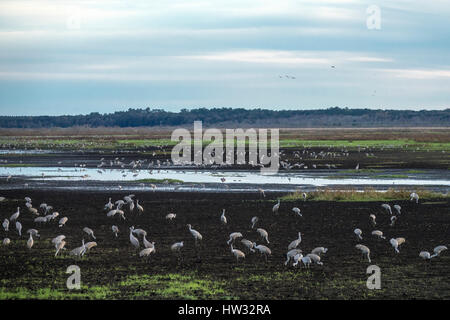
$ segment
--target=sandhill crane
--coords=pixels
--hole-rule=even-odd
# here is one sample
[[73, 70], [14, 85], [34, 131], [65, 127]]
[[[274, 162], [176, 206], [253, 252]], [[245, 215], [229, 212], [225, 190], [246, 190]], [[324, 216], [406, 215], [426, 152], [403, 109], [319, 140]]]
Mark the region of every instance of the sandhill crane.
[[298, 232], [298, 237], [297, 239], [292, 241], [288, 246], [288, 250], [290, 250], [296, 248], [300, 245], [301, 241], [302, 241], [301, 232]]
[[108, 210], [107, 217], [112, 217], [116, 214], [118, 209], [113, 209], [109, 211]]
[[153, 247], [149, 247], [145, 248], [139, 252], [139, 256], [142, 257], [148, 257], [151, 253], [155, 253], [155, 248]]
[[64, 217], [60, 219], [59, 222], [59, 227], [63, 227], [68, 220], [68, 218], [66, 217]]
[[52, 243], [56, 245], [60, 242], [66, 238], [65, 235], [60, 235], [56, 237], [51, 240]]
[[258, 190], [263, 197], [265, 197], [265, 193], [263, 189], [259, 188]]
[[9, 245], [11, 242], [12, 241], [8, 238], [4, 238], [3, 241], [3, 245]]
[[268, 239], [268, 233], [265, 229], [259, 228], [255, 231], [257, 231], [263, 240], [265, 240], [268, 244], [270, 243]]
[[312, 253], [308, 254], [307, 253], [307, 257], [308, 257], [315, 263], [319, 265], [323, 265], [323, 262], [319, 261], [321, 260], [321, 257], [319, 255]]
[[267, 247], [264, 245], [256, 245], [256, 243], [253, 243], [253, 247], [260, 252], [260, 254], [264, 255], [266, 261], [267, 263], [267, 256], [270, 255], [271, 255], [271, 250]]
[[370, 214], [369, 217], [370, 220], [372, 225], [375, 226], [376, 226], [376, 216], [374, 214]]
[[277, 214], [280, 207], [280, 200], [278, 200], [277, 204], [274, 205], [272, 209], [273, 213]]
[[37, 209], [32, 207], [30, 207], [29, 210], [30, 213], [34, 215], [39, 216], [39, 213]]
[[429, 252], [427, 251], [422, 251], [419, 253], [419, 257], [420, 257], [425, 260], [429, 260], [433, 257], [431, 257]]
[[34, 219], [34, 222], [37, 223], [45, 223], [47, 222], [47, 218], [43, 217], [38, 217]]
[[139, 248], [139, 242], [137, 238], [133, 235], [134, 226], [133, 226], [131, 227], [130, 228], [130, 234], [129, 236], [131, 244], [136, 248]]
[[392, 215], [392, 210], [390, 205], [385, 203], [386, 204], [382, 204], [381, 207], [386, 210], [386, 211]]
[[302, 194], [302, 196], [304, 201], [306, 201], [307, 197], [307, 195], [304, 191]]
[[124, 199], [126, 203], [129, 203], [133, 201], [134, 195], [135, 194], [130, 194], [130, 195], [123, 197], [123, 201]]
[[27, 233], [31, 234], [36, 237], [40, 238], [40, 236], [38, 230], [34, 229], [29, 229], [28, 228]]
[[80, 257], [83, 255], [86, 249], [84, 239], [82, 239], [82, 246], [76, 248], [70, 251], [70, 255], [72, 255]]
[[135, 205], [133, 200], [132, 199], [129, 203], [129, 211], [132, 212], [134, 211]]
[[165, 218], [167, 218], [165, 219], [171, 221], [176, 218], [176, 214], [174, 213], [171, 213], [167, 214]]
[[354, 247], [357, 249], [361, 251], [363, 257], [367, 258], [369, 263], [371, 263], [370, 254], [370, 250], [367, 246], [360, 244], [358, 244]]
[[312, 262], [312, 260], [310, 256], [303, 256], [301, 259], [302, 262], [305, 267], [305, 268], [309, 268]]
[[410, 194], [410, 201], [411, 201], [415, 200], [417, 204], [419, 201], [419, 195], [416, 193], [414, 192]]
[[64, 248], [66, 244], [67, 243], [63, 240], [60, 241], [55, 243], [55, 250], [56, 248], [55, 256], [56, 258], [57, 254], [61, 251], [60, 250], [66, 249]]
[[32, 233], [30, 233], [30, 236], [27, 242], [27, 245], [28, 249], [31, 249], [34, 243], [33, 236], [32, 238]]
[[2, 224], [3, 227], [6, 232], [10, 231], [9, 230], [9, 220], [5, 218]]
[[354, 231], [354, 233], [358, 238], [358, 239], [362, 240], [363, 239], [362, 236], [362, 230], [358, 228], [357, 227]]
[[232, 254], [236, 257], [237, 262], [238, 262], [240, 258], [245, 258], [245, 254], [240, 250], [236, 249], [234, 249], [232, 244], [230, 245]]
[[405, 238], [401, 238], [402, 237], [398, 238], [394, 238], [390, 239], [390, 243], [391, 245], [394, 249], [396, 253], [399, 253], [399, 246], [405, 242]]
[[198, 231], [194, 230], [190, 224], [187, 225], [187, 226], [190, 232], [194, 238], [196, 246], [198, 240], [202, 240], [202, 236]]
[[82, 257], [87, 251], [88, 253], [90, 249], [98, 245], [96, 244], [98, 243], [91, 241], [93, 242], [89, 242], [85, 244], [85, 250], [82, 254]]
[[143, 209], [142, 205], [139, 204], [139, 200], [136, 200], [136, 207], [139, 213], [143, 213], [144, 211], [144, 207]]
[[122, 200], [117, 200], [114, 204], [119, 208], [120, 208], [126, 203]]
[[184, 241], [180, 241], [182, 242], [177, 242], [171, 245], [171, 250], [172, 252], [176, 252], [180, 253], [180, 252], [184, 245]]
[[400, 216], [401, 213], [401, 206], [399, 205], [394, 205], [393, 207], [397, 212]]
[[397, 216], [391, 216], [390, 221], [391, 221], [390, 225], [392, 228], [395, 224], [395, 223], [397, 220], [398, 219]]
[[118, 236], [119, 228], [115, 225], [113, 225], [111, 229], [112, 229], [112, 231], [117, 239]]
[[227, 218], [225, 216], [225, 210], [224, 208], [220, 217], [220, 219], [221, 223], [225, 225], [226, 223], [227, 225]]
[[253, 230], [256, 224], [259, 220], [260, 219], [256, 216], [254, 216], [253, 218], [252, 216], [251, 223], [252, 224], [251, 227]]
[[297, 207], [293, 207], [295, 208], [292, 208], [293, 213], [294, 212], [301, 217], [302, 217], [302, 215], [300, 209]]
[[132, 233], [133, 231], [133, 235], [134, 234], [138, 236], [142, 236], [143, 237], [147, 235], [147, 232], [144, 230], [140, 228], [136, 229], [133, 229]]
[[387, 238], [383, 236], [383, 232], [379, 230], [374, 230], [373, 232], [372, 230], [372, 235], [373, 235], [377, 237], [382, 239], [386, 239]]
[[293, 265], [295, 268], [298, 264], [300, 260], [301, 261], [303, 257], [302, 253], [297, 253], [293, 258]]
[[104, 209], [105, 210], [112, 210], [113, 206], [112, 201], [111, 203], [111, 198], [109, 198], [109, 200], [107, 204], [105, 204]]
[[126, 219], [124, 215], [124, 211], [119, 209], [116, 209], [116, 214], [118, 214], [120, 218], [122, 218], [123, 220], [127, 220]]
[[433, 258], [437, 256], [441, 256], [439, 255], [444, 251], [449, 249], [446, 246], [442, 245], [435, 247], [433, 251], [434, 251], [434, 254], [430, 257]]
[[151, 242], [146, 239], [146, 235], [144, 235], [143, 238], [143, 243], [145, 248], [153, 248], [155, 243], [156, 242]]
[[287, 260], [286, 260], [284, 264], [287, 265], [291, 259], [293, 259], [297, 254], [301, 254], [302, 252], [302, 250], [300, 249], [291, 249], [293, 250], [289, 250], [286, 255]]
[[323, 247], [317, 247], [310, 252], [319, 256], [321, 256], [321, 254], [325, 254], [328, 250], [327, 248]]
[[243, 237], [242, 233], [238, 232], [234, 232], [229, 235], [229, 240], [227, 242], [228, 246], [230, 243], [234, 243], [234, 242], [237, 238], [241, 238]]
[[254, 243], [246, 239], [242, 239], [241, 242], [249, 251], [250, 252], [255, 252], [254, 248], [253, 250], [253, 245]]
[[21, 236], [22, 226], [22, 224], [18, 221], [16, 221], [16, 229], [19, 235], [20, 236]]
[[17, 220], [20, 214], [20, 207], [17, 207], [17, 211], [12, 215], [11, 216], [9, 220], [12, 222], [12, 221]]
[[30, 197], [25, 197], [24, 199], [27, 203], [31, 203], [32, 201]]
[[83, 231], [93, 238], [93, 239], [97, 239], [96, 238], [94, 234], [93, 230], [87, 227], [83, 228]]

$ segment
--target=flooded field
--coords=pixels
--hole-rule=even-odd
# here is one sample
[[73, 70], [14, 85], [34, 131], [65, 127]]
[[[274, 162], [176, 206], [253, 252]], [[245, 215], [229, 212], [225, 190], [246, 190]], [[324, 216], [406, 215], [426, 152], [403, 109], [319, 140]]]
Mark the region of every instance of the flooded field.
[[28, 167], [0, 167], [0, 179], [8, 180], [8, 183], [0, 183], [0, 189], [8, 189], [18, 183], [22, 185], [26, 183], [27, 187], [56, 185], [58, 181], [67, 187], [71, 185], [80, 188], [84, 184], [92, 186], [92, 182], [102, 182], [102, 186], [109, 183], [112, 188], [131, 183], [139, 187], [154, 185], [164, 191], [177, 190], [188, 185], [192, 188], [205, 190], [208, 186], [223, 192], [238, 190], [256, 191], [260, 188], [269, 191], [294, 191], [299, 188], [311, 190], [317, 187], [330, 187], [334, 188], [349, 187], [361, 190], [368, 187], [383, 189], [394, 187], [408, 187], [413, 188], [419, 186], [447, 193], [450, 186], [450, 174], [448, 170], [423, 170], [419, 171], [398, 169], [366, 172], [366, 171], [331, 170], [297, 171], [282, 171], [273, 175], [263, 175], [258, 171], [227, 171], [195, 170], [191, 169], [183, 170], [172, 169], [168, 170], [139, 170], [76, 168]]
[[[0, 151], [0, 220], [9, 222], [8, 231], [4, 224], [1, 233], [4, 240], [0, 253], [2, 261], [0, 299], [345, 299], [450, 299], [448, 251], [443, 250], [436, 256], [436, 248], [448, 247], [450, 226], [449, 195], [450, 179], [448, 150], [371, 147], [287, 147], [282, 150], [281, 169], [274, 175], [261, 175], [259, 169], [249, 166], [212, 166], [174, 165], [170, 160], [169, 147], [150, 146], [140, 149], [127, 148], [115, 150], [39, 148], [11, 148]], [[81, 269], [81, 289], [72, 291], [66, 287], [67, 269], [72, 264]], [[371, 290], [366, 286], [368, 265], [377, 265], [381, 271], [381, 290]], [[356, 245], [363, 245], [370, 249], [370, 261], [361, 252]], [[297, 264], [292, 255], [286, 263], [287, 252], [297, 248]], [[392, 241], [400, 238], [407, 240], [394, 248]], [[421, 251], [428, 251], [433, 258], [423, 259]], [[243, 238], [255, 243], [250, 251]], [[179, 252], [172, 247], [183, 242]], [[202, 236], [199, 240], [188, 225]], [[40, 234], [30, 237], [31, 228]], [[230, 234], [237, 233], [237, 238], [230, 241]], [[311, 253], [324, 250], [317, 258]], [[51, 243], [59, 235], [65, 239]], [[140, 233], [131, 232], [130, 227], [138, 229]]]

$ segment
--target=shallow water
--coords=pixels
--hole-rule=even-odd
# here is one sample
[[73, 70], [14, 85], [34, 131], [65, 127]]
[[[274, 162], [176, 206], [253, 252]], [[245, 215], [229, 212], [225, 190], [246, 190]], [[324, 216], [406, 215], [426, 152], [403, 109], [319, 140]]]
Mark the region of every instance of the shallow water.
[[[407, 170], [389, 170], [381, 172], [384, 176], [391, 175], [404, 175], [408, 178], [378, 178], [372, 174], [358, 173], [349, 172], [345, 170], [285, 171], [281, 171], [274, 175], [262, 175], [257, 171], [222, 171], [200, 170], [141, 170], [107, 169], [101, 170], [94, 168], [63, 168], [41, 167], [0, 167], [0, 175], [4, 178], [9, 176], [22, 178], [34, 181], [87, 181], [120, 182], [138, 182], [142, 179], [173, 179], [180, 180], [184, 183], [202, 183], [206, 184], [215, 183], [223, 184], [286, 185], [306, 185], [319, 187], [330, 186], [350, 186], [354, 185], [363, 186], [389, 185], [396, 186], [402, 185], [417, 186], [440, 186], [444, 188], [450, 187], [450, 175], [448, 170], [425, 170], [419, 173], [410, 174]], [[224, 183], [221, 179], [225, 179]]]
[[18, 154], [22, 155], [31, 154], [45, 154], [56, 153], [56, 151], [51, 150], [31, 149], [0, 149], [0, 155], [7, 154]]

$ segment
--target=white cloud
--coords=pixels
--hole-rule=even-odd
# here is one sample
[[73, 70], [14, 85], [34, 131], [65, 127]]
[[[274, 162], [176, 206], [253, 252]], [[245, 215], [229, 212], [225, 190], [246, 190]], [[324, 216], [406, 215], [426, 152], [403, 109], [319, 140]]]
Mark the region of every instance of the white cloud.
[[271, 64], [285, 64], [302, 65], [307, 66], [313, 64], [330, 64], [329, 59], [315, 57], [310, 54], [298, 53], [290, 51], [259, 50], [258, 50], [251, 50], [247, 51], [236, 51], [230, 52], [214, 53], [203, 55], [181, 56], [181, 58], [194, 59], [217, 61], [241, 62]]
[[446, 70], [442, 69], [438, 70], [422, 69], [379, 69], [379, 71], [387, 73], [395, 77], [413, 79], [435, 79], [450, 78], [450, 70]]
[[395, 60], [388, 58], [375, 57], [365, 56], [359, 56], [354, 57], [350, 57], [346, 59], [349, 61], [358, 62], [392, 62]]

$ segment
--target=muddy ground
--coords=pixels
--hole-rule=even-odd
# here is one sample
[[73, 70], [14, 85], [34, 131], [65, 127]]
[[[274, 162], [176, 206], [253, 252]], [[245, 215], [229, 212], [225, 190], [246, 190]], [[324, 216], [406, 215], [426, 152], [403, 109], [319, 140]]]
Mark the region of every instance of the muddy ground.
[[[347, 157], [342, 154], [344, 148], [325, 148], [281, 148], [281, 160], [292, 164], [303, 164], [312, 170], [314, 165], [319, 169], [335, 168], [340, 169], [354, 169], [358, 163], [360, 169], [448, 169], [450, 165], [450, 154], [439, 150], [417, 150], [393, 148], [392, 149], [372, 148], [360, 152], [352, 150]], [[120, 168], [120, 165], [109, 166], [110, 162], [117, 158], [127, 166], [131, 161], [144, 160], [141, 168], [147, 169], [152, 161], [150, 168], [157, 168], [157, 161], [159, 160], [162, 168], [168, 167], [164, 163], [171, 160], [170, 148], [165, 150], [149, 147], [138, 151], [134, 150], [117, 150], [113, 152], [109, 151], [91, 150], [82, 152], [73, 150], [66, 152], [56, 152], [45, 154], [0, 154], [0, 159], [4, 161], [1, 165], [28, 165], [48, 167], [70, 167], [84, 165], [89, 168], [94, 168], [98, 166], [102, 157], [107, 165], [103, 168]], [[246, 170], [250, 169], [259, 170], [259, 167], [253, 167], [249, 165], [220, 166], [220, 170]], [[330, 154], [323, 158], [315, 155], [321, 152], [329, 152]], [[305, 170], [294, 167], [289, 170]], [[308, 154], [302, 154], [303, 150], [307, 150]], [[300, 153], [300, 157], [296, 157], [294, 153]]]
[[[148, 192], [134, 194], [144, 208], [143, 214], [125, 212], [126, 220], [107, 218], [103, 207], [110, 197], [115, 201], [128, 194], [123, 192], [106, 192], [20, 191], [1, 191], [6, 200], [0, 203], [0, 219], [9, 218], [19, 205], [22, 209], [19, 220], [23, 225], [23, 234], [30, 228], [37, 228], [41, 235], [30, 251], [26, 246], [27, 234], [19, 238], [12, 223], [9, 232], [0, 231], [2, 239], [7, 236], [12, 240], [10, 246], [0, 246], [0, 298], [5, 299], [15, 298], [114, 299], [365, 299], [450, 299], [450, 251], [426, 264], [419, 256], [421, 250], [431, 251], [438, 245], [449, 245], [450, 215], [448, 200], [423, 200], [418, 204], [407, 201], [393, 202], [402, 206], [402, 213], [394, 227], [389, 226], [390, 216], [381, 209], [379, 202], [316, 202], [310, 201], [282, 202], [278, 215], [272, 214], [272, 208], [279, 194], [272, 194], [265, 198], [255, 194], [178, 193]], [[247, 253], [239, 241], [235, 245], [247, 254], [245, 260], [236, 262], [226, 242], [231, 232], [239, 231], [248, 239], [263, 243], [256, 231], [251, 229], [250, 219], [254, 216], [260, 217], [257, 226], [268, 230], [271, 253], [267, 263], [260, 254]], [[313, 265], [309, 270], [283, 265], [288, 244], [296, 238], [300, 230], [303, 238], [299, 247], [306, 253], [316, 247], [323, 246], [329, 249], [323, 257], [323, 266]], [[34, 217], [25, 208], [24, 196], [32, 197], [34, 208], [44, 202], [69, 219], [65, 227], [59, 228], [56, 220], [38, 227], [33, 221]], [[128, 227], [144, 228], [148, 233], [147, 239], [156, 242], [156, 253], [148, 259], [140, 258], [130, 244]], [[371, 249], [372, 264], [381, 267], [381, 290], [369, 290], [366, 286], [368, 262], [362, 260], [354, 246], [361, 242]], [[89, 236], [81, 230], [87, 226], [94, 230], [97, 245], [80, 260], [69, 255], [67, 251], [81, 245], [81, 239], [89, 240]], [[81, 268], [82, 289], [69, 291], [66, 287], [66, 268], [73, 263]], [[50, 239], [60, 234], [66, 235], [67, 249], [61, 257], [54, 258], [54, 249]], [[388, 240], [377, 239], [370, 234], [374, 229], [368, 220], [371, 212], [377, 215], [377, 229], [382, 230]], [[170, 245], [178, 241], [185, 241], [181, 261], [169, 250]], [[388, 241], [392, 237], [406, 237], [406, 242], [400, 248], [400, 253], [396, 254]], [[187, 227], [188, 222], [204, 236], [197, 249]], [[363, 241], [358, 241], [352, 232], [357, 227], [363, 230]], [[229, 224], [222, 225], [219, 218], [224, 207]], [[120, 228], [119, 238], [115, 238], [110, 228], [114, 223]], [[172, 224], [164, 216], [170, 212], [178, 214]], [[295, 205], [301, 209], [303, 217], [296, 216], [291, 210]]]

